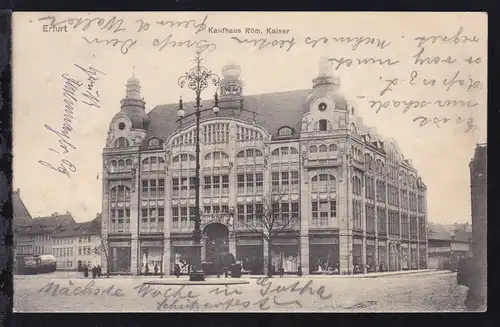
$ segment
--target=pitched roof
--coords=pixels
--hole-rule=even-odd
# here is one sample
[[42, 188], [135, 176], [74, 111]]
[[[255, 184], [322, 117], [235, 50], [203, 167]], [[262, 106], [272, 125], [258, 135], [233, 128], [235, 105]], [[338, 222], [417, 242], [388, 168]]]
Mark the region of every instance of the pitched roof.
[[450, 235], [454, 241], [461, 242], [469, 242], [469, 240], [472, 236], [472, 225], [466, 223], [458, 224], [454, 224], [448, 225], [444, 225], [445, 229], [446, 227], [450, 233]]
[[472, 226], [466, 223], [460, 224], [454, 223], [456, 224], [429, 224], [428, 229], [428, 238], [431, 240], [452, 240], [456, 242], [461, 242], [468, 243], [469, 239], [472, 235]]
[[58, 229], [52, 234], [52, 238], [69, 237], [86, 236], [95, 235], [99, 235], [101, 226], [99, 221], [94, 219], [94, 220], [86, 222], [80, 223], [68, 224], [70, 225], [64, 225]]
[[428, 227], [428, 239], [431, 240], [450, 240], [451, 236], [451, 234], [449, 231], [444, 225], [440, 224], [429, 224]]
[[14, 228], [29, 225], [33, 219], [30, 214], [22, 200], [20, 196], [20, 190], [18, 189], [12, 193], [13, 215]]
[[62, 215], [53, 214], [52, 216], [44, 217], [35, 217], [31, 222], [31, 223], [18, 229], [19, 233], [30, 234], [41, 234], [52, 233], [59, 226], [63, 226], [69, 224], [76, 223], [70, 212]]
[[[284, 92], [244, 96], [243, 108], [249, 111], [244, 111], [235, 110], [236, 114], [234, 114], [232, 109], [221, 109], [218, 117], [226, 117], [239, 118], [246, 121], [253, 121], [253, 115], [250, 111], [256, 112], [255, 123], [263, 127], [274, 136], [278, 136], [278, 129], [283, 126], [289, 126], [295, 129], [297, 138], [301, 126], [302, 110], [302, 105], [307, 97], [311, 92], [311, 90], [297, 90]], [[146, 140], [155, 137], [165, 140], [178, 129], [177, 116], [178, 103], [171, 103], [173, 104], [159, 105], [152, 109], [148, 114], [151, 122], [148, 129], [148, 134]], [[184, 106], [187, 115], [194, 111], [194, 102], [186, 103], [185, 101]], [[210, 108], [213, 104], [213, 100], [203, 100], [201, 104], [203, 108]], [[213, 117], [212, 113], [204, 112], [201, 117]], [[186, 120], [183, 124], [188, 124], [189, 120]], [[142, 145], [147, 147], [147, 142]]]

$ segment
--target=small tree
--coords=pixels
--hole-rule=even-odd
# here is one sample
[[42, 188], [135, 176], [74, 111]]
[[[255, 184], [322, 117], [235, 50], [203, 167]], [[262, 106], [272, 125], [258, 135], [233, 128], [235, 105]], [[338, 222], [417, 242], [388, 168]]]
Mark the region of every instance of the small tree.
[[237, 219], [237, 224], [241, 224], [250, 231], [257, 233], [268, 243], [267, 277], [272, 277], [272, 256], [273, 240], [286, 231], [294, 228], [299, 221], [298, 212], [295, 217], [290, 211], [290, 206], [287, 212], [283, 212], [283, 203], [289, 204], [289, 201], [283, 202], [284, 195], [281, 191], [277, 194], [270, 194], [264, 197], [262, 203], [257, 204], [253, 219], [249, 221], [245, 217], [241, 220]]

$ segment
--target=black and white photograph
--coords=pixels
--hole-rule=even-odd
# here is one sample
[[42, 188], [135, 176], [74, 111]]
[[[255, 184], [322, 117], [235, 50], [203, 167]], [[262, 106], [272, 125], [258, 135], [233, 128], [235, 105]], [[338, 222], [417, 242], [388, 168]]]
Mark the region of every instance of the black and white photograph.
[[14, 312], [453, 312], [486, 311], [487, 307], [487, 20], [485, 13], [463, 12], [17, 12], [13, 14], [12, 81], [13, 108]]

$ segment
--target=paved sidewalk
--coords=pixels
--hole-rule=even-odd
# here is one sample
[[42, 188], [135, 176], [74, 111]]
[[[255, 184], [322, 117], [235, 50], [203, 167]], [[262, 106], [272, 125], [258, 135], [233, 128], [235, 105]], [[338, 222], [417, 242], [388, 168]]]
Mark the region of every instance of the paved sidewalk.
[[[301, 277], [308, 277], [316, 279], [344, 278], [374, 278], [390, 276], [402, 275], [423, 274], [427, 274], [431, 273], [435, 274], [450, 273], [452, 272], [448, 270], [428, 269], [424, 269], [420, 270], [395, 271], [389, 272], [382, 272], [362, 274], [342, 275], [313, 274], [308, 275], [304, 275]], [[247, 278], [256, 279], [266, 277], [265, 275], [248, 275], [242, 276]], [[296, 275], [284, 275], [283, 278], [301, 278]], [[272, 278], [281, 278], [276, 275]]]
[[[300, 277], [296, 275], [284, 275], [283, 278], [305, 278], [320, 279], [343, 278], [375, 278], [402, 275], [431, 274], [437, 274], [452, 273], [448, 270], [427, 269], [423, 270], [419, 270], [397, 271], [347, 275], [304, 275]], [[53, 273], [33, 275], [15, 275], [15, 279], [27, 279], [54, 278], [87, 279], [92, 279], [92, 276], [85, 278], [81, 272], [71, 272], [57, 271]], [[109, 279], [126, 279], [153, 280], [157, 280], [161, 281], [163, 279], [176, 280], [182, 283], [184, 283], [189, 280], [189, 276], [185, 275], [179, 277], [179, 279], [170, 275], [164, 275], [162, 279], [159, 275], [140, 276], [128, 275], [110, 275]], [[267, 275], [242, 275], [239, 280], [257, 279], [265, 277]], [[237, 278], [224, 278], [222, 275], [219, 279], [215, 276], [207, 276], [206, 279], [221, 280], [230, 279], [234, 280]], [[106, 275], [102, 275], [99, 279], [107, 279]], [[274, 274], [273, 278], [281, 278]]]

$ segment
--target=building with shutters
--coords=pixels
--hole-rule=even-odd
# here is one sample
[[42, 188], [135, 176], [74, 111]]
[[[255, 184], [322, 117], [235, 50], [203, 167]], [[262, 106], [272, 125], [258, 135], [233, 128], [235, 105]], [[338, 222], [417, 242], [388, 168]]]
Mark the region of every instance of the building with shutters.
[[71, 224], [59, 227], [52, 235], [52, 254], [56, 257], [57, 263], [57, 270], [66, 270], [71, 271], [80, 270], [83, 265], [90, 267], [96, 266], [101, 263], [101, 250], [102, 250], [100, 234], [101, 230], [101, 215], [99, 214], [91, 221]]
[[[195, 119], [177, 123], [178, 103], [157, 106], [146, 112], [146, 104], [140, 93], [141, 85], [135, 75], [127, 81], [125, 97], [121, 101], [121, 109], [111, 121], [103, 155], [103, 195], [102, 236], [107, 252], [102, 254], [103, 270], [109, 265], [110, 273], [141, 274], [147, 262], [149, 268], [159, 264], [166, 274], [171, 273], [174, 261], [188, 262], [201, 255], [203, 261], [210, 261], [215, 251], [230, 252], [239, 260], [253, 262], [257, 273], [262, 273], [270, 259], [276, 267], [283, 266], [286, 272], [296, 274], [300, 264], [303, 274], [331, 272], [352, 273], [357, 265], [363, 271], [414, 269], [426, 267], [427, 255], [427, 214], [426, 187], [410, 159], [405, 157], [395, 141], [383, 138], [363, 123], [355, 103], [347, 100], [341, 92], [339, 78], [333, 76], [327, 61], [322, 59], [311, 89], [245, 96], [240, 66], [232, 62], [224, 66], [218, 90], [220, 112], [216, 115], [211, 112], [202, 112], [200, 130], [201, 154], [201, 174], [200, 179], [203, 240], [200, 247], [192, 239], [195, 209]], [[277, 207], [281, 214], [297, 218], [298, 223], [275, 238], [272, 247], [272, 258], [268, 258], [267, 243], [259, 235], [245, 228], [245, 222], [253, 219], [263, 211], [262, 200], [278, 192], [283, 194]], [[213, 107], [213, 100], [202, 100], [203, 109]], [[184, 103], [188, 114], [194, 110], [193, 103]]]

